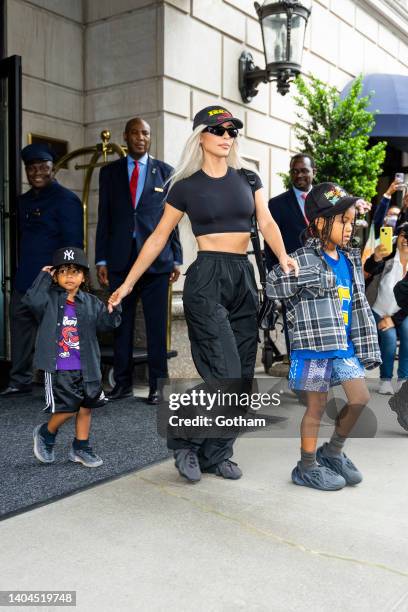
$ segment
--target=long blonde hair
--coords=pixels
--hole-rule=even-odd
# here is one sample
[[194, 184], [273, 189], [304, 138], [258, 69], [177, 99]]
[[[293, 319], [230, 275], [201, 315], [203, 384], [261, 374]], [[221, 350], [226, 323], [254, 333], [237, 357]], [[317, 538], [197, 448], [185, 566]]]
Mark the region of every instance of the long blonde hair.
[[[206, 125], [198, 125], [187, 140], [182, 152], [180, 159], [172, 174], [166, 182], [170, 184], [170, 189], [177, 182], [190, 176], [202, 168], [204, 156], [200, 142], [200, 134], [205, 129]], [[227, 165], [235, 169], [246, 168], [250, 166], [244, 162], [239, 155], [238, 144], [238, 139], [234, 139], [227, 160]]]

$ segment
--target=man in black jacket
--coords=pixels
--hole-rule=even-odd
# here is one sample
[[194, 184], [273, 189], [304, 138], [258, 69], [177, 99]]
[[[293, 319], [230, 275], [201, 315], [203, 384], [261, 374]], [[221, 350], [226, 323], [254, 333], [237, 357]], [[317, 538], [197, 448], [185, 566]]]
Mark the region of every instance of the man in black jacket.
[[[304, 214], [305, 200], [312, 187], [313, 180], [316, 174], [316, 167], [313, 157], [303, 154], [296, 154], [291, 158], [289, 171], [292, 183], [292, 187], [287, 191], [271, 199], [268, 205], [272, 216], [278, 225], [288, 254], [303, 246], [301, 237], [307, 226], [308, 222]], [[265, 252], [266, 267], [268, 271], [276, 264], [279, 263], [277, 258], [265, 242], [264, 252]], [[286, 312], [284, 304], [282, 304], [282, 311], [284, 323], [285, 340], [288, 353], [289, 355], [289, 341], [286, 320]]]
[[55, 251], [66, 244], [83, 248], [83, 206], [77, 195], [57, 182], [54, 177], [53, 153], [45, 146], [40, 144], [31, 144], [22, 149], [21, 154], [25, 167], [28, 182], [31, 188], [19, 197], [17, 205], [19, 226], [19, 262], [14, 280], [10, 306], [11, 369], [9, 385], [0, 395], [4, 397], [30, 393], [33, 375], [32, 366], [34, 347], [38, 324], [29, 309], [22, 301], [23, 296], [43, 267], [49, 264]]
[[[149, 124], [138, 117], [127, 121], [124, 136], [128, 149], [128, 155], [102, 168], [100, 172], [99, 205], [95, 259], [100, 285], [108, 285], [112, 293], [122, 284], [144, 243], [154, 230], [161, 219], [167, 190], [165, 183], [172, 171], [172, 167], [161, 161], [152, 158], [148, 153], [151, 141], [151, 133]], [[149, 403], [154, 404], [160, 402], [157, 379], [167, 378], [167, 352], [166, 341], [168, 290], [169, 282], [175, 282], [180, 274], [178, 267], [182, 262], [182, 251], [177, 228], [160, 255], [139, 281], [130, 295], [123, 301], [122, 324], [115, 330], [114, 345], [114, 369], [115, 387], [108, 396], [111, 401], [132, 395], [132, 363], [134, 322], [138, 294], [142, 299], [146, 329], [149, 373]]]
[[[289, 254], [302, 246], [301, 236], [306, 228], [308, 223], [304, 213], [304, 207], [306, 196], [312, 188], [313, 180], [316, 174], [316, 167], [313, 158], [307, 155], [301, 154], [296, 154], [291, 158], [289, 170], [292, 184], [291, 188], [287, 191], [271, 199], [268, 205], [272, 216], [278, 225], [281, 232], [287, 253]], [[268, 271], [279, 262], [269, 247], [265, 243], [265, 250], [266, 264]]]

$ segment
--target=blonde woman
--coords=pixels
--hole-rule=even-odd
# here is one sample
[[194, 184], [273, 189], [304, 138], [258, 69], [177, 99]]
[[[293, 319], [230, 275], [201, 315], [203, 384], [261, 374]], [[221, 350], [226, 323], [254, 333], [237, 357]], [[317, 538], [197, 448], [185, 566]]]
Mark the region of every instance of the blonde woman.
[[[181, 220], [184, 213], [188, 214], [198, 245], [198, 256], [186, 273], [183, 300], [193, 359], [198, 372], [204, 381], [253, 380], [257, 348], [257, 317], [258, 295], [253, 269], [247, 255], [251, 226], [251, 218], [255, 209], [260, 230], [286, 273], [292, 268], [297, 275], [297, 264], [286, 253], [281, 234], [268, 209], [261, 182], [258, 176], [252, 189], [245, 174], [241, 172], [243, 164], [239, 156], [237, 138], [243, 124], [222, 106], [210, 106], [195, 114], [192, 134], [187, 141], [178, 166], [173, 174], [163, 216], [156, 229], [145, 243], [125, 281], [110, 297], [110, 307], [117, 306], [131, 291], [134, 285], [163, 249], [171, 232]], [[199, 482], [202, 472], [209, 472], [225, 478], [234, 479], [240, 478], [242, 473], [237, 464], [231, 461], [236, 434], [226, 438], [180, 438], [169, 440], [169, 447], [173, 449], [177, 468], [182, 476], [191, 482]]]

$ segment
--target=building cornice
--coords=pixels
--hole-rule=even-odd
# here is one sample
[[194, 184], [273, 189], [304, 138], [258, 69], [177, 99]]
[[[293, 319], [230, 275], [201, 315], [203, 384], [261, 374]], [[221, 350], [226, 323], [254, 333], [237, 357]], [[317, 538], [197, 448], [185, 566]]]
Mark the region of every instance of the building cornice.
[[408, 5], [398, 0], [359, 0], [358, 4], [364, 9], [373, 10], [373, 9], [398, 31], [401, 32], [408, 40]]

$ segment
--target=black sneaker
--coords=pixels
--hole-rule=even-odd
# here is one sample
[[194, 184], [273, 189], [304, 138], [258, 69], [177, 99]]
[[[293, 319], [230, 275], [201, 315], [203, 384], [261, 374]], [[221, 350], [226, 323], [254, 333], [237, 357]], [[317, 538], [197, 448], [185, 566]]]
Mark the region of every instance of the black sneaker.
[[201, 480], [201, 472], [198, 460], [197, 454], [194, 450], [190, 449], [178, 449], [174, 451], [175, 465], [179, 472], [181, 476], [185, 478], [190, 482], [194, 483]]
[[236, 463], [228, 459], [227, 459], [215, 465], [203, 470], [204, 472], [208, 473], [212, 473], [223, 478], [236, 480], [242, 477], [242, 472]]
[[29, 385], [21, 386], [17, 387], [13, 385], [10, 385], [2, 391], [0, 392], [0, 396], [3, 397], [12, 397], [31, 394], [32, 392], [32, 387]]
[[397, 417], [397, 420], [401, 427], [406, 431], [408, 431], [408, 399], [407, 395], [408, 389], [408, 384], [405, 380], [396, 394], [390, 398], [389, 403], [391, 410], [395, 412]]

